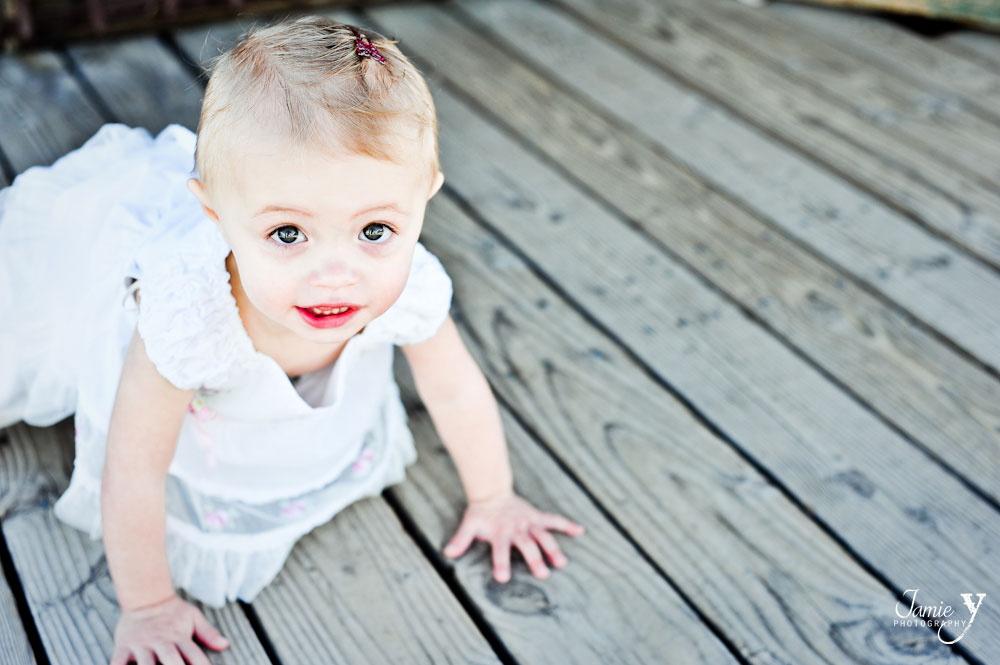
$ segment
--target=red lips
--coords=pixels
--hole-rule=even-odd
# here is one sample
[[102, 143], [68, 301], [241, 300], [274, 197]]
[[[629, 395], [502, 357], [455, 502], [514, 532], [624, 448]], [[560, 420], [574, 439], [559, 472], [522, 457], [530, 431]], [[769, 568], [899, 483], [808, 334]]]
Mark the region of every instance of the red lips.
[[[339, 314], [321, 315], [316, 315], [309, 309], [300, 307], [296, 307], [302, 317], [306, 323], [315, 328], [334, 328], [343, 325], [356, 314], [360, 310], [357, 306], [346, 305], [351, 308]], [[343, 307], [345, 305], [333, 306], [336, 307]]]

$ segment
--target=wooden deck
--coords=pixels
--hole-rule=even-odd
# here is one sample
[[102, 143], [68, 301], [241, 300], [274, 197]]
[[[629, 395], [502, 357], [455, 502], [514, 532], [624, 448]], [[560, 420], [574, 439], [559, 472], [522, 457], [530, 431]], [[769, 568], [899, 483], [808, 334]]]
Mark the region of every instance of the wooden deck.
[[[463, 3], [406, 4], [330, 13], [395, 36], [430, 79], [440, 115], [444, 189], [429, 205], [423, 238], [455, 280], [454, 316], [501, 402], [517, 489], [544, 509], [561, 511], [589, 528], [580, 539], [557, 536], [570, 562], [541, 582], [514, 552], [512, 582], [492, 581], [489, 546], [479, 542], [454, 563], [440, 554], [465, 507], [457, 475], [413, 389], [401, 355], [396, 362], [421, 456], [405, 482], [351, 507], [301, 540], [280, 575], [254, 602], [205, 612], [234, 645], [210, 657], [213, 663], [361, 663], [1000, 664], [1000, 37], [968, 32], [927, 38], [871, 16], [782, 3], [755, 10], [726, 0], [471, 0]], [[0, 447], [1, 544], [0, 663], [107, 664], [118, 611], [102, 548], [51, 515], [72, 467], [72, 426], [67, 421], [52, 428], [11, 427]], [[106, 121], [143, 126], [155, 134], [172, 121], [195, 129], [203, 86], [199, 67], [242, 30], [238, 22], [0, 58], [0, 162], [5, 180], [78, 147]], [[973, 625], [964, 630], [894, 625], [916, 590], [918, 605], [953, 606], [952, 620], [970, 619], [960, 594], [985, 594]]]

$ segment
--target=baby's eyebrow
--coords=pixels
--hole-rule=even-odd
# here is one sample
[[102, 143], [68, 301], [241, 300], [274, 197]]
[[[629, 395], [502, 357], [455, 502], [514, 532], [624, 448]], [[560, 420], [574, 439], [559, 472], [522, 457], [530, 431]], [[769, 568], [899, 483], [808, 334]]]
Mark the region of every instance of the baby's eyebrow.
[[279, 212], [294, 212], [309, 217], [313, 217], [312, 213], [306, 210], [296, 208], [288, 206], [269, 205], [264, 207], [252, 215], [251, 219], [253, 219], [268, 214]]
[[[290, 206], [274, 205], [267, 205], [252, 215], [251, 220], [267, 214], [282, 212], [288, 212], [297, 213], [307, 217], [312, 217], [315, 215], [310, 211]], [[375, 206], [358, 212], [353, 215], [352, 219], [376, 212], [389, 211], [393, 211], [403, 215], [408, 214], [394, 203], [388, 203]]]

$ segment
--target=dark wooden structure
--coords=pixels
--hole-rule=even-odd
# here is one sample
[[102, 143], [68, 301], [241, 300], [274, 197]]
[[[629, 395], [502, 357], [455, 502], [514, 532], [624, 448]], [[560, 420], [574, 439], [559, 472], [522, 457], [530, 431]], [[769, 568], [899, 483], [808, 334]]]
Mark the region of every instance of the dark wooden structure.
[[[438, 107], [445, 187], [429, 206], [422, 239], [455, 279], [454, 317], [500, 399], [518, 490], [546, 509], [562, 511], [590, 529], [581, 539], [559, 538], [570, 562], [543, 581], [533, 578], [516, 551], [511, 583], [492, 582], [489, 546], [479, 542], [455, 562], [440, 555], [465, 506], [457, 476], [411, 386], [401, 356], [397, 365], [420, 455], [404, 483], [352, 506], [301, 540], [277, 580], [254, 602], [207, 613], [234, 645], [210, 658], [217, 663], [495, 663], [990, 664], [1000, 662], [1000, 63], [1000, 41], [969, 33], [927, 39], [875, 18], [781, 3], [757, 10], [722, 0], [486, 0], [385, 6], [334, 15], [393, 35], [429, 77]], [[106, 121], [145, 126], [154, 134], [173, 121], [195, 128], [202, 89], [201, 65], [238, 36], [247, 16], [233, 22], [0, 57], [0, 164], [7, 179], [77, 148]], [[1, 588], [0, 663], [106, 664], [118, 613], [101, 546], [55, 520], [50, 507], [67, 482], [72, 456], [71, 427], [11, 427], [0, 445]], [[955, 621], [971, 616], [960, 594], [985, 594], [972, 626], [899, 625], [916, 588], [918, 605], [952, 606]]]
[[[279, 13], [290, 13], [348, 4], [348, 0], [4, 0], [0, 5], [0, 44], [7, 50], [35, 48], [88, 38], [97, 38], [143, 31], [175, 29], [184, 26], [231, 17], [247, 12], [262, 16]], [[367, 0], [371, 5], [380, 0]]]

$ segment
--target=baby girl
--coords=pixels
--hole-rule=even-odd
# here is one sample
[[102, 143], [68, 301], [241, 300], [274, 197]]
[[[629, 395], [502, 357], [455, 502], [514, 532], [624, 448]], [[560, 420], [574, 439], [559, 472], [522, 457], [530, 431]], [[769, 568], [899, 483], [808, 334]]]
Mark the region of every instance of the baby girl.
[[427, 202], [441, 187], [435, 109], [426, 81], [390, 39], [329, 19], [308, 16], [255, 30], [213, 62], [196, 135], [172, 124], [153, 139], [147, 131], [108, 123], [84, 145], [48, 167], [30, 168], [0, 193], [0, 427], [19, 421], [46, 427], [74, 413], [76, 456], [70, 485], [54, 507], [57, 518], [102, 540], [121, 610], [111, 665], [208, 662], [193, 637], [215, 650], [228, 643], [176, 589], [215, 608], [237, 598], [249, 602], [278, 574], [297, 540], [350, 504], [402, 481], [417, 454], [392, 370], [393, 346], [401, 346], [428, 412], [459, 473], [469, 505], [443, 554], [459, 557], [475, 539], [490, 542], [495, 580], [509, 581], [511, 547], [516, 546], [536, 577], [549, 576], [542, 551], [555, 568], [567, 562], [550, 530], [579, 536], [584, 529], [563, 516], [540, 511], [515, 493], [496, 399], [449, 316], [453, 284], [437, 258], [418, 242]]

